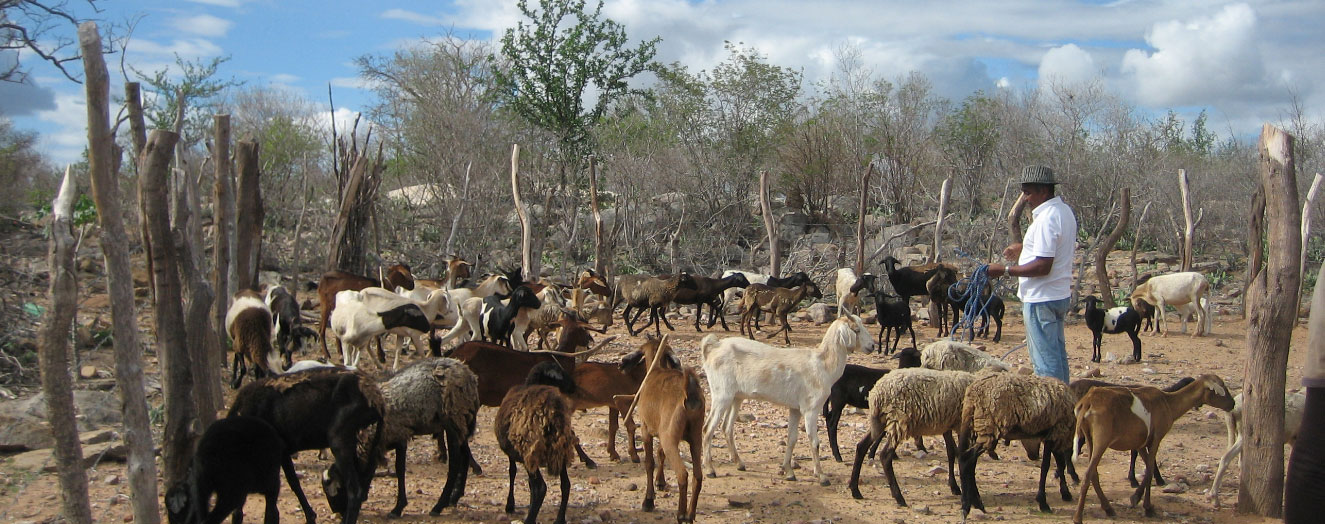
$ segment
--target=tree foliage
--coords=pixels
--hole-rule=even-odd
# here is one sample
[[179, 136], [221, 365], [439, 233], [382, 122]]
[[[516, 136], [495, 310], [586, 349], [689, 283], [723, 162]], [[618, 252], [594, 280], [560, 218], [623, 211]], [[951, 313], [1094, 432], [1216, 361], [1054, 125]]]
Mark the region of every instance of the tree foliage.
[[[153, 95], [144, 101], [144, 113], [149, 125], [155, 128], [175, 130], [181, 134], [180, 143], [187, 149], [200, 142], [209, 132], [212, 116], [221, 100], [219, 96], [227, 89], [238, 87], [243, 83], [232, 78], [228, 79], [216, 78], [221, 65], [230, 60], [229, 56], [189, 61], [175, 54], [175, 63], [178, 70], [177, 75], [165, 68], [148, 74], [130, 66], [130, 70], [144, 85], [144, 90]], [[184, 108], [183, 122], [176, 123], [181, 104]]]
[[[73, 31], [81, 21], [68, 1], [0, 0], [0, 81], [17, 82], [27, 82], [28, 72], [19, 61], [20, 51], [29, 51], [58, 69], [68, 79], [81, 83], [77, 76], [66, 69], [63, 64], [80, 59]], [[98, 0], [84, 0], [95, 11]], [[8, 52], [14, 52], [12, 61], [7, 60]]]

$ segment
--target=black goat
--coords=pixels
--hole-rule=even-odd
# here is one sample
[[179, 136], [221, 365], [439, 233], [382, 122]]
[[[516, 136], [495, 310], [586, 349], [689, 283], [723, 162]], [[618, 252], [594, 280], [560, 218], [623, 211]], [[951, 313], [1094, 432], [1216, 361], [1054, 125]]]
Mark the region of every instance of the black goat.
[[1133, 360], [1139, 362], [1141, 358], [1141, 342], [1139, 336], [1141, 325], [1141, 315], [1130, 306], [1123, 306], [1102, 310], [1096, 307], [1101, 300], [1094, 296], [1088, 296], [1084, 299], [1086, 307], [1084, 315], [1087, 325], [1093, 334], [1092, 353], [1092, 362], [1101, 362], [1102, 334], [1107, 333], [1112, 334], [1127, 333], [1133, 344]]
[[293, 361], [292, 354], [302, 351], [307, 341], [316, 339], [316, 333], [313, 329], [303, 325], [299, 304], [294, 296], [282, 286], [273, 286], [268, 289], [265, 301], [272, 313], [274, 324], [275, 340], [276, 346], [288, 366]]
[[530, 288], [526, 286], [515, 287], [509, 296], [492, 295], [484, 298], [480, 324], [482, 329], [481, 333], [485, 340], [489, 340], [512, 348], [511, 338], [514, 331], [516, 316], [521, 308], [536, 309], [541, 308], [541, 302]]
[[[886, 355], [894, 353], [904, 331], [909, 331], [912, 339], [912, 348], [916, 348], [916, 343], [909, 304], [906, 299], [897, 295], [885, 292], [874, 293], [876, 308], [876, 319], [880, 328], [879, 339], [879, 351]], [[896, 332], [896, 339], [889, 344], [890, 332]]]
[[768, 280], [765, 284], [771, 287], [794, 288], [799, 286], [813, 283], [808, 275], [802, 270], [784, 277], [770, 276]]
[[726, 290], [732, 288], [746, 288], [751, 284], [743, 273], [735, 273], [723, 278], [715, 278], [699, 276], [692, 276], [694, 283], [694, 289], [679, 287], [671, 302], [681, 305], [695, 305], [695, 327], [697, 332], [702, 330], [700, 326], [700, 319], [705, 305], [709, 305], [710, 315], [707, 326], [710, 330], [719, 319], [723, 329], [729, 331], [723, 310], [723, 295]]
[[[258, 418], [237, 416], [214, 421], [202, 435], [185, 478], [169, 488], [165, 496], [169, 524], [197, 524], [221, 522], [226, 515], [233, 514], [233, 522], [241, 522], [243, 505], [249, 493], [263, 494], [265, 501], [265, 524], [276, 524], [279, 519], [277, 500], [280, 484], [280, 468], [286, 457], [282, 438], [270, 424]], [[216, 494], [217, 506], [208, 509], [212, 494]]]
[[[991, 296], [987, 288], [982, 294], [979, 300], [983, 305], [980, 318], [981, 324], [979, 328], [971, 331], [968, 342], [972, 340], [975, 336], [988, 337], [989, 323], [991, 316], [998, 327], [991, 341], [998, 343], [1001, 339], [1001, 334], [1005, 309], [1005, 302], [996, 295]], [[965, 290], [963, 284], [959, 283], [949, 287], [948, 301], [952, 308], [952, 324], [956, 326], [971, 297]]]
[[275, 428], [284, 443], [282, 468], [290, 488], [297, 498], [309, 524], [316, 523], [316, 515], [301, 489], [291, 456], [297, 451], [330, 448], [339, 471], [355, 471], [358, 475], [347, 475], [344, 484], [348, 503], [341, 522], [348, 523], [356, 522], [375, 468], [378, 454], [368, 453], [367, 463], [361, 467], [356, 456], [359, 431], [376, 425], [369, 449], [376, 449], [382, 433], [385, 400], [378, 386], [363, 374], [331, 368], [319, 368], [253, 382], [240, 389], [227, 417], [246, 416], [260, 418]]
[[931, 324], [937, 326], [941, 334], [946, 334], [947, 310], [947, 288], [958, 281], [956, 271], [951, 267], [940, 263], [911, 267], [898, 267], [899, 261], [890, 255], [881, 261], [890, 282], [898, 295], [909, 301], [910, 297], [920, 295], [928, 296], [938, 304], [938, 319], [931, 319]]
[[[868, 409], [868, 395], [875, 383], [891, 370], [875, 368], [851, 364], [847, 364], [842, 375], [833, 385], [823, 408], [823, 414], [827, 429], [831, 451], [836, 461], [843, 462], [837, 442], [838, 425], [844, 408], [848, 405], [862, 409]], [[920, 355], [913, 347], [898, 354], [898, 369], [912, 367], [921, 367]]]

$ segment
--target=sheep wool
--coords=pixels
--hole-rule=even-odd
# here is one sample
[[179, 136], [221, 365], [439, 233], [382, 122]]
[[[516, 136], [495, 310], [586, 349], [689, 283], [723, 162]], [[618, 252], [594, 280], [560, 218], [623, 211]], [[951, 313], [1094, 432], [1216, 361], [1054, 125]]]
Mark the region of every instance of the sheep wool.
[[982, 373], [967, 389], [962, 406], [962, 433], [973, 432], [972, 449], [995, 449], [998, 440], [1008, 438], [1016, 439], [1037, 436], [1062, 446], [1069, 446], [1075, 430], [1075, 397], [1065, 384], [1055, 378], [1005, 373]]
[[555, 387], [538, 385], [513, 389], [502, 403], [495, 419], [494, 430], [500, 447], [504, 452], [516, 454], [529, 471], [546, 468], [550, 471], [561, 471], [569, 466], [578, 440], [573, 430], [571, 421], [572, 407], [569, 400]]
[[921, 356], [923, 367], [938, 370], [950, 370], [965, 371], [973, 373], [986, 369], [995, 370], [1010, 370], [1011, 366], [999, 359], [964, 343], [948, 340], [940, 340], [926, 346], [923, 350]]
[[[975, 379], [976, 375], [962, 371], [942, 371], [923, 368], [897, 369], [882, 377], [870, 392], [869, 403], [872, 412], [871, 431], [877, 435], [887, 435], [893, 445], [909, 437], [939, 434], [957, 429], [962, 416], [962, 401], [967, 388]], [[881, 432], [874, 431], [876, 424]]]
[[381, 447], [390, 448], [407, 441], [415, 434], [441, 434], [449, 427], [459, 431], [466, 441], [472, 436], [479, 404], [477, 377], [467, 366], [457, 360], [449, 358], [433, 358], [419, 361], [403, 369], [381, 385], [388, 411]]

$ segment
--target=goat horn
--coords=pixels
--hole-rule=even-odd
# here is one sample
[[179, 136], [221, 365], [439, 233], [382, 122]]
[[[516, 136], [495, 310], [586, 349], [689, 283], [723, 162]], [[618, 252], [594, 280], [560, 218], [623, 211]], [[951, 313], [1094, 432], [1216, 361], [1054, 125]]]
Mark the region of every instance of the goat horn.
[[546, 351], [533, 351], [536, 352], [545, 353], [569, 357], [576, 358], [586, 358], [603, 350], [607, 344], [616, 339], [620, 335], [613, 335], [603, 340], [596, 346], [594, 348], [578, 352], [571, 353], [548, 350]]
[[638, 404], [639, 400], [639, 393], [642, 389], [644, 384], [648, 379], [653, 371], [656, 367], [658, 362], [664, 355], [664, 348], [668, 335], [664, 334], [657, 346], [657, 350], [652, 359], [644, 377], [641, 381], [640, 385], [630, 405], [623, 418], [629, 421]]

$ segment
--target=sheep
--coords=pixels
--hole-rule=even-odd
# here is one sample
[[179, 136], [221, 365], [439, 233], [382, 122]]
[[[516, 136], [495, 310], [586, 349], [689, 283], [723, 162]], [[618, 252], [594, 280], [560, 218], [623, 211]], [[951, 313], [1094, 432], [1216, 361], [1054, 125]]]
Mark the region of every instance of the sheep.
[[905, 439], [930, 435], [943, 435], [947, 450], [950, 488], [953, 494], [960, 494], [953, 471], [957, 452], [952, 433], [961, 426], [962, 402], [966, 388], [977, 378], [974, 374], [963, 371], [940, 371], [922, 368], [895, 370], [879, 379], [869, 394], [870, 433], [858, 443], [849, 486], [855, 499], [863, 498], [859, 490], [859, 473], [865, 456], [871, 446], [881, 441], [883, 466], [894, 498], [899, 506], [907, 506], [892, 467], [897, 445]]
[[[662, 276], [652, 277], [641, 275], [624, 275], [617, 278], [616, 293], [625, 306], [622, 315], [630, 335], [634, 336], [645, 330], [651, 325], [655, 327], [656, 335], [661, 336], [659, 320], [671, 330], [675, 330], [666, 317], [664, 310], [673, 300], [679, 289], [695, 289], [695, 281], [688, 273], [680, 273], [666, 278]], [[650, 314], [650, 320], [638, 332], [632, 327], [646, 308]], [[632, 309], [638, 310], [634, 318], [629, 317]]]
[[[329, 360], [331, 356], [327, 348], [325, 333], [333, 311], [336, 306], [336, 297], [339, 292], [349, 290], [357, 291], [367, 287], [381, 287], [383, 282], [371, 278], [355, 275], [344, 271], [332, 270], [323, 274], [315, 287], [318, 293], [320, 308], [320, 315], [318, 329], [318, 335], [321, 342], [323, 357]], [[402, 264], [395, 264], [386, 269], [385, 282], [391, 290], [398, 286], [413, 290], [414, 284], [413, 275], [408, 265]]]
[[301, 352], [308, 340], [316, 336], [316, 332], [304, 325], [298, 301], [287, 289], [281, 286], [272, 286], [268, 290], [264, 301], [272, 313], [275, 344], [281, 355], [288, 361], [292, 359], [292, 355], [296, 352]]
[[[1216, 510], [1220, 507], [1219, 492], [1223, 476], [1228, 465], [1241, 453], [1242, 439], [1240, 428], [1243, 413], [1242, 406], [1243, 395], [1239, 394], [1234, 397], [1234, 407], [1225, 416], [1229, 444], [1227, 450], [1221, 458], [1209, 492], [1210, 497]], [[1284, 436], [1286, 444], [1294, 445], [1302, 422], [1306, 399], [1306, 395], [1301, 392], [1285, 394]]]
[[225, 321], [227, 332], [233, 344], [234, 355], [232, 368], [231, 387], [238, 389], [247, 370], [246, 360], [253, 362], [253, 378], [261, 378], [266, 375], [283, 373], [284, 369], [282, 355], [273, 349], [271, 342], [272, 326], [272, 314], [266, 303], [255, 296], [246, 295], [241, 292], [228, 309]]
[[[780, 321], [782, 327], [765, 337], [771, 339], [779, 333], [784, 334], [784, 343], [790, 344], [789, 337], [791, 330], [787, 316], [806, 297], [823, 298], [819, 288], [812, 282], [807, 282], [793, 289], [780, 288], [757, 284], [750, 285], [742, 301], [742, 315], [740, 321], [741, 333], [754, 339], [754, 331], [758, 329], [758, 316], [760, 312], [768, 312]], [[754, 327], [750, 327], [751, 319], [754, 319]]]
[[[511, 347], [516, 329], [516, 315], [525, 314], [521, 310], [533, 310], [541, 307], [541, 300], [527, 287], [516, 287], [508, 297], [501, 297], [497, 295], [489, 296], [483, 299], [483, 305], [480, 315], [480, 333], [485, 339]], [[523, 333], [520, 338], [523, 346]]]
[[290, 374], [312, 369], [327, 368], [333, 368], [351, 371], [358, 370], [354, 365], [341, 365], [333, 364], [316, 360], [300, 360], [286, 369], [285, 374]]
[[315, 369], [294, 374], [278, 376], [250, 383], [239, 390], [227, 416], [250, 416], [262, 419], [274, 427], [284, 443], [282, 468], [290, 488], [297, 498], [309, 524], [316, 523], [316, 516], [300, 487], [291, 456], [298, 451], [330, 448], [339, 470], [359, 473], [346, 476], [344, 484], [347, 500], [341, 522], [350, 523], [356, 522], [376, 465], [376, 454], [369, 454], [365, 465], [360, 470], [356, 454], [359, 431], [374, 426], [370, 449], [375, 449], [383, 428], [383, 415], [386, 405], [381, 391], [375, 383], [360, 373], [333, 369]]
[[1093, 337], [1091, 362], [1101, 362], [1102, 334], [1107, 333], [1113, 334], [1120, 333], [1127, 333], [1133, 344], [1133, 361], [1139, 362], [1141, 358], [1141, 342], [1138, 335], [1140, 330], [1141, 320], [1140, 314], [1134, 309], [1128, 306], [1116, 307], [1105, 310], [1098, 309], [1097, 305], [1100, 301], [1096, 296], [1088, 296], [1084, 298], [1085, 304], [1084, 316], [1088, 328], [1092, 331]]
[[[843, 462], [837, 441], [838, 426], [842, 413], [847, 405], [862, 409], [867, 409], [869, 392], [880, 378], [888, 373], [888, 369], [880, 369], [851, 364], [846, 364], [842, 375], [833, 385], [823, 407], [822, 413], [826, 424], [831, 450], [836, 461]], [[898, 369], [920, 367], [920, 355], [912, 348], [908, 348], [897, 354]]]
[[1113, 518], [1115, 514], [1099, 484], [1098, 464], [1107, 450], [1138, 450], [1146, 462], [1147, 472], [1131, 498], [1132, 505], [1143, 499], [1144, 514], [1148, 517], [1156, 516], [1150, 497], [1150, 490], [1159, 446], [1177, 419], [1192, 408], [1208, 404], [1220, 409], [1232, 410], [1235, 402], [1224, 383], [1217, 375], [1206, 374], [1200, 376], [1193, 382], [1173, 393], [1168, 393], [1152, 387], [1096, 387], [1087, 392], [1078, 402], [1075, 409], [1076, 428], [1074, 457], [1078, 454], [1083, 442], [1090, 446], [1090, 461], [1081, 481], [1079, 498], [1073, 521], [1079, 524], [1082, 520], [1088, 490], [1092, 484], [1106, 514]]
[[980, 455], [996, 449], [999, 440], [1017, 440], [1037, 438], [1043, 442], [1039, 484], [1035, 499], [1041, 512], [1050, 512], [1045, 495], [1045, 481], [1051, 457], [1057, 460], [1058, 468], [1054, 475], [1060, 480], [1060, 493], [1064, 501], [1071, 501], [1071, 495], [1064, 474], [1064, 467], [1077, 479], [1068, 456], [1074, 429], [1073, 407], [1075, 399], [1065, 383], [1054, 378], [1006, 373], [983, 373], [968, 387], [963, 399], [961, 428], [958, 441], [963, 521], [972, 507], [985, 511], [976, 483], [975, 468]]
[[[744, 276], [749, 284], [768, 284], [769, 275], [750, 271], [738, 270], [726, 270], [722, 273], [721, 278], [725, 278], [737, 274]], [[740, 304], [736, 300], [737, 295], [742, 293], [742, 289], [736, 288], [729, 288], [723, 292], [723, 300], [722, 304], [724, 313], [726, 312], [729, 305]]]
[[1139, 309], [1136, 304], [1141, 301], [1154, 306], [1156, 313], [1155, 334], [1163, 333], [1165, 322], [1163, 313], [1165, 305], [1179, 306], [1185, 304], [1195, 304], [1196, 328], [1193, 337], [1207, 334], [1207, 309], [1199, 306], [1209, 293], [1209, 284], [1204, 275], [1196, 272], [1181, 272], [1153, 277], [1135, 287], [1131, 296], [1133, 307]]
[[[464, 492], [470, 456], [469, 441], [474, 432], [479, 404], [476, 375], [461, 362], [448, 358], [434, 358], [414, 362], [379, 385], [386, 402], [385, 426], [376, 453], [389, 449], [394, 451], [397, 483], [397, 503], [388, 516], [399, 517], [407, 504], [405, 483], [406, 453], [409, 442], [414, 435], [429, 434], [436, 440], [439, 450], [447, 450], [448, 473], [444, 489], [429, 514], [437, 517], [445, 507], [456, 505]], [[346, 498], [344, 490], [340, 489], [340, 472], [334, 464], [323, 474], [322, 481], [331, 508], [339, 514], [345, 506]]]
[[728, 289], [749, 287], [750, 283], [744, 274], [737, 273], [717, 279], [703, 276], [692, 276], [695, 284], [694, 289], [679, 288], [672, 302], [681, 305], [695, 305], [695, 328], [697, 332], [701, 332], [700, 321], [705, 304], [709, 306], [710, 312], [708, 327], [712, 328], [719, 319], [724, 330], [731, 331], [726, 324], [722, 301], [722, 296]]
[[[285, 445], [279, 433], [271, 425], [259, 418], [236, 416], [218, 420], [210, 424], [199, 440], [185, 477], [170, 487], [164, 494], [168, 519], [171, 524], [197, 524], [221, 522], [227, 514], [233, 514], [235, 523], [242, 522], [242, 508], [249, 493], [263, 494], [265, 501], [265, 523], [276, 523], [279, 518], [277, 501], [280, 485], [280, 473]], [[209, 509], [208, 505], [214, 493], [217, 501], [215, 507]]]
[[797, 438], [797, 425], [802, 419], [813, 449], [814, 473], [822, 485], [829, 484], [819, 465], [818, 412], [829, 395], [833, 383], [842, 375], [848, 353], [869, 349], [874, 340], [859, 317], [848, 314], [840, 317], [830, 325], [817, 348], [779, 348], [738, 337], [729, 337], [720, 341], [713, 335], [706, 336], [701, 343], [704, 370], [708, 381], [713, 403], [706, 422], [704, 442], [704, 458], [710, 478], [716, 476], [711, 457], [713, 435], [720, 427], [726, 429], [728, 448], [738, 470], [745, 470], [734, 445], [734, 421], [744, 399], [762, 400], [789, 407], [788, 438], [782, 469], [786, 479], [795, 480], [792, 464], [792, 456]]
[[[426, 333], [429, 339], [429, 346], [435, 354], [440, 351], [440, 340], [432, 333], [431, 324], [420, 307], [412, 303], [400, 304], [382, 311], [375, 310], [369, 305], [373, 301], [365, 302], [360, 292], [347, 290], [337, 294], [336, 299], [338, 303], [331, 317], [332, 328], [338, 339], [338, 345], [344, 363], [357, 362], [360, 350], [370, 340], [384, 333], [390, 333], [408, 336], [417, 347], [425, 347], [421, 337]], [[344, 347], [347, 343], [354, 352], [352, 357]], [[397, 352], [393, 369], [399, 364], [399, 352]], [[378, 359], [384, 364], [385, 360], [379, 349]]]
[[568, 471], [573, 451], [578, 442], [571, 423], [572, 406], [566, 395], [575, 393], [575, 386], [567, 372], [553, 362], [542, 362], [530, 371], [524, 385], [512, 388], [503, 399], [495, 419], [494, 430], [499, 447], [509, 458], [509, 486], [505, 510], [507, 514], [515, 512], [514, 487], [517, 462], [523, 464], [528, 475], [530, 502], [524, 524], [535, 524], [547, 488], [539, 469], [544, 469], [560, 476], [561, 498], [556, 524], [564, 524], [570, 488]]
[[[1095, 387], [1123, 387], [1127, 388], [1146, 387], [1139, 385], [1120, 385], [1092, 379], [1079, 379], [1068, 384], [1077, 400], [1084, 396], [1086, 392]], [[1137, 487], [1140, 483], [1136, 480], [1135, 471], [1136, 460], [1138, 456], [1137, 450], [1132, 450], [1131, 455], [1128, 477], [1129, 482], [1132, 487]], [[1166, 392], [1175, 392], [1196, 380], [1191, 377], [1185, 377], [1162, 389]], [[1164, 486], [1165, 482], [1157, 463], [1154, 478], [1157, 485]]]
[[[649, 369], [636, 394], [615, 396], [617, 405], [629, 411], [629, 405], [635, 401], [643, 425], [646, 478], [645, 483], [646, 489], [641, 509], [647, 512], [654, 510], [655, 484], [660, 490], [666, 487], [663, 465], [670, 460], [677, 478], [678, 498], [677, 523], [694, 522], [703, 480], [700, 451], [705, 411], [705, 401], [696, 371], [691, 367], [654, 366], [654, 362], [674, 360], [670, 346], [664, 341], [650, 339], [641, 347], [643, 367]], [[680, 454], [681, 441], [688, 443], [692, 465], [689, 475], [694, 481], [687, 499], [688, 474]], [[653, 441], [655, 437], [659, 440], [657, 477], [655, 482], [650, 482], [654, 475]]]
[[1001, 371], [1007, 371], [1012, 368], [1009, 364], [970, 345], [960, 342], [948, 340], [940, 340], [926, 346], [921, 353], [923, 367], [938, 370], [957, 370], [971, 372], [976, 372], [985, 369]]
[[[643, 349], [626, 354], [618, 364], [594, 362], [584, 362], [576, 365], [571, 373], [576, 386], [576, 394], [571, 397], [576, 411], [591, 409], [605, 406], [609, 408], [608, 418], [609, 426], [606, 445], [610, 459], [616, 461], [622, 460], [616, 449], [616, 436], [619, 428], [618, 421], [623, 412], [616, 407], [612, 397], [619, 395], [631, 395], [638, 391], [647, 371]], [[626, 419], [628, 450], [632, 462], [638, 463], [639, 459], [635, 444], [635, 422], [631, 419]], [[668, 351], [664, 365], [672, 369], [680, 369], [681, 363]], [[644, 346], [657, 345], [657, 341], [649, 336]]]
[[[909, 331], [912, 339], [912, 348], [916, 348], [915, 334], [912, 323], [911, 311], [907, 299], [894, 294], [885, 292], [879, 292], [874, 295], [876, 307], [876, 320], [880, 330], [878, 343], [880, 350], [886, 354], [891, 354], [895, 351], [904, 331]], [[890, 331], [896, 334], [896, 340], [889, 345]]]

